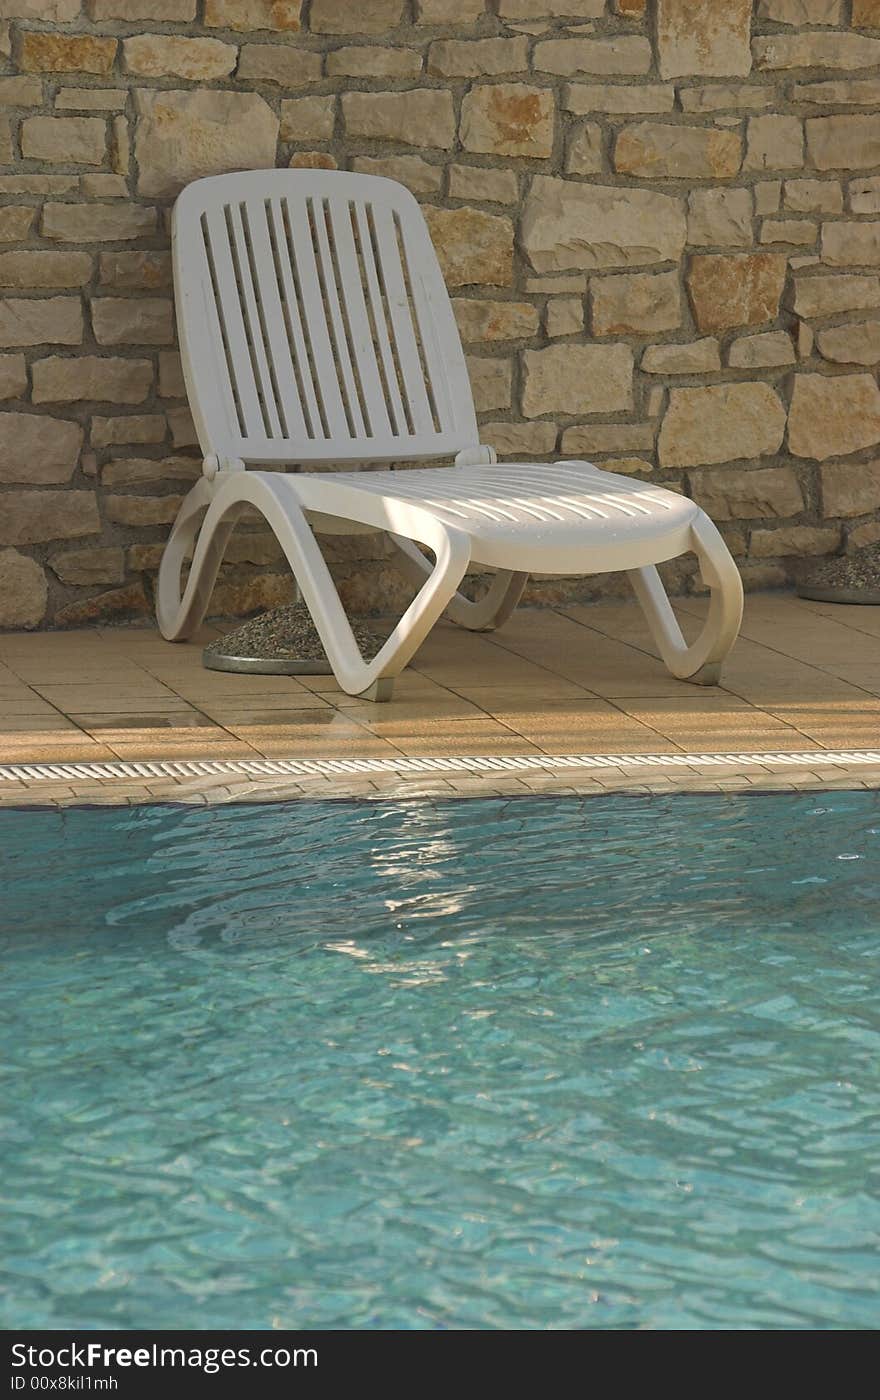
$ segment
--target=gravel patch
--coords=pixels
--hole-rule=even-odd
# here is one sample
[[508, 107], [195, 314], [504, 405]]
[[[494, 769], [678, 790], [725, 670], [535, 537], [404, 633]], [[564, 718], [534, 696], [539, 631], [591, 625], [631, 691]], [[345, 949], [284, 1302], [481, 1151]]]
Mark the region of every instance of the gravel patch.
[[822, 561], [805, 572], [796, 585], [799, 596], [814, 600], [852, 604], [880, 605], [880, 541], [844, 556], [836, 556]]
[[[241, 671], [260, 674], [330, 674], [331, 669], [315, 626], [304, 603], [299, 602], [261, 614], [211, 642], [203, 651], [203, 663], [207, 669]], [[354, 636], [365, 659], [372, 659], [386, 638], [374, 626], [360, 619], [350, 619]]]

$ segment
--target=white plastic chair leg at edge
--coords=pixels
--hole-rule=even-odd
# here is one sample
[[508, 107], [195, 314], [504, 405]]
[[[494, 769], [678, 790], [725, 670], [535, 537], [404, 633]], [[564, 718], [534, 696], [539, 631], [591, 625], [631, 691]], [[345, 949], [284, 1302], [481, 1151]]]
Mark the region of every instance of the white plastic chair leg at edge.
[[720, 681], [722, 664], [738, 636], [743, 610], [743, 590], [740, 574], [718, 530], [702, 511], [692, 527], [692, 545], [699, 558], [701, 573], [710, 590], [708, 614], [699, 637], [691, 646], [686, 643], [657, 570], [653, 565], [627, 572], [646, 617], [663, 661], [673, 676], [696, 684], [717, 685]]
[[[502, 626], [518, 605], [528, 580], [528, 573], [498, 570], [483, 598], [472, 601], [458, 591], [446, 609], [446, 615], [457, 624], [474, 631], [490, 631]], [[395, 561], [406, 578], [416, 586], [421, 586], [430, 574], [432, 566], [411, 540], [392, 534], [391, 539], [396, 548]]]
[[[407, 525], [437, 560], [423, 586], [373, 660], [364, 662], [331, 576], [297, 497], [293, 478], [276, 473], [235, 471], [219, 484], [202, 479], [190, 492], [175, 523], [159, 570], [157, 608], [160, 631], [169, 640], [180, 640], [192, 635], [203, 619], [228, 539], [239, 515], [250, 504], [260, 511], [280, 542], [315, 625], [337, 681], [345, 692], [377, 700], [390, 700], [395, 676], [400, 674], [454, 597], [470, 561], [470, 540], [417, 506], [407, 507]], [[192, 551], [193, 558], [186, 587], [181, 597], [180, 576], [185, 557]]]

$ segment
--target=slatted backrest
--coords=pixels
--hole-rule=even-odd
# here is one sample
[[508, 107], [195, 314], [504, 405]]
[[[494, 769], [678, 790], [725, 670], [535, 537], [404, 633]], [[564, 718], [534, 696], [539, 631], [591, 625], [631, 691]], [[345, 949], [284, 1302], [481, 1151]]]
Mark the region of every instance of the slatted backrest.
[[184, 190], [175, 205], [173, 243], [179, 339], [190, 402], [203, 452], [247, 462], [388, 461], [453, 453], [479, 442], [470, 384], [449, 297], [422, 212], [405, 187], [384, 178], [343, 172], [271, 170], [224, 175], [197, 180]]

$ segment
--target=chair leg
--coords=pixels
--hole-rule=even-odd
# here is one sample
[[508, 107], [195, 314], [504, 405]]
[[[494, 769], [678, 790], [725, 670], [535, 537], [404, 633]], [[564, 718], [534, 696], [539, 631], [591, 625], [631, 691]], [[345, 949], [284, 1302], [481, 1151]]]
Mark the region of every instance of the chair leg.
[[[446, 610], [446, 615], [455, 623], [473, 631], [492, 631], [503, 625], [518, 605], [529, 576], [526, 572], [498, 571], [489, 588], [481, 599], [474, 602], [457, 591]], [[414, 585], [419, 586], [430, 576], [432, 566], [411, 540], [391, 534], [391, 539], [396, 548], [396, 561], [401, 571]]]
[[[443, 525], [427, 512], [414, 506], [408, 514], [415, 536], [435, 554], [436, 566], [378, 653], [369, 663], [363, 660], [330, 573], [296, 493], [295, 478], [276, 473], [235, 472], [219, 483], [198, 483], [186, 499], [174, 527], [160, 573], [158, 613], [162, 634], [172, 640], [191, 635], [203, 617], [229, 535], [239, 515], [249, 504], [261, 512], [279, 540], [316, 627], [338, 683], [348, 693], [382, 701], [391, 699], [394, 678], [403, 670], [455, 594], [470, 561], [470, 547], [468, 537]], [[209, 501], [195, 548], [187, 587], [181, 599], [179, 582], [181, 564], [198, 531], [198, 519]]]
[[722, 664], [737, 638], [742, 618], [743, 592], [740, 574], [719, 532], [707, 516], [701, 513], [692, 528], [692, 545], [699, 558], [702, 574], [710, 589], [709, 611], [700, 636], [688, 647], [682, 634], [657, 570], [653, 565], [630, 571], [629, 576], [663, 660], [673, 676], [701, 685], [717, 685], [720, 681]]

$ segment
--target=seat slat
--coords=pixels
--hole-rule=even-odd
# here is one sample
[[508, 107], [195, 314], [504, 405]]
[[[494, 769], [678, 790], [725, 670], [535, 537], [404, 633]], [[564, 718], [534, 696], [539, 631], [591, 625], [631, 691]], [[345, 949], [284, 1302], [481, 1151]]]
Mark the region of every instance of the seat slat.
[[336, 267], [331, 244], [326, 200], [311, 199], [310, 204], [322, 276], [326, 318], [335, 352], [335, 360], [354, 437], [361, 438], [369, 436], [350, 351], [348, 329], [342, 307]]
[[248, 349], [248, 338], [239, 293], [224, 211], [216, 208], [206, 211], [206, 225], [226, 327], [228, 350], [235, 382], [235, 388], [247, 435], [262, 434], [265, 429], [253, 367]]
[[392, 211], [376, 206], [374, 210], [374, 219], [381, 271], [386, 289], [388, 307], [397, 354], [397, 359], [403, 379], [415, 431], [421, 434], [430, 434], [436, 431], [422, 371], [419, 350], [413, 327], [408, 295], [398, 247], [397, 234]]
[[285, 437], [309, 436], [291, 349], [291, 334], [286, 321], [282, 298], [283, 288], [279, 284], [276, 256], [270, 236], [269, 215], [266, 206], [254, 201], [248, 208], [251, 247], [258, 274], [259, 293], [266, 335], [268, 353], [272, 364], [278, 411]]
[[320, 439], [325, 436], [319, 400], [315, 390], [308, 350], [300, 309], [299, 298], [291, 258], [291, 250], [285, 226], [283, 203], [279, 197], [268, 200], [277, 257], [277, 274], [280, 279], [287, 316], [288, 333], [292, 341], [292, 354], [300, 398], [300, 407], [307, 417], [306, 432], [311, 439]]
[[309, 225], [301, 212], [288, 200], [288, 226], [298, 277], [305, 332], [314, 368], [314, 383], [322, 402], [328, 434], [331, 439], [337, 437], [350, 443], [352, 435], [343, 400], [320, 286], [319, 271]]
[[326, 201], [341, 275], [341, 290], [357, 372], [365, 401], [365, 414], [371, 436], [394, 434], [395, 429], [389, 417], [388, 406], [379, 373], [375, 344], [369, 320], [353, 233], [350, 204], [347, 199], [331, 198]]
[[403, 437], [409, 430], [388, 330], [385, 307], [375, 259], [367, 206], [361, 200], [354, 205], [363, 268], [378, 350], [381, 360], [386, 398], [393, 435]]
[[239, 291], [243, 306], [243, 316], [259, 389], [263, 416], [270, 438], [286, 437], [279, 415], [272, 370], [266, 351], [258, 293], [252, 276], [249, 231], [245, 224], [247, 214], [243, 205], [229, 205], [228, 216], [236, 257]]

